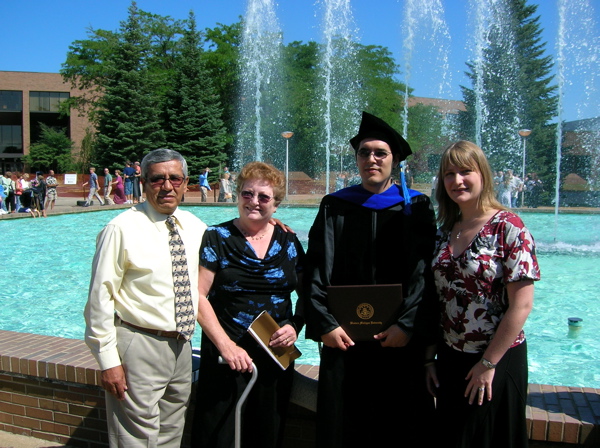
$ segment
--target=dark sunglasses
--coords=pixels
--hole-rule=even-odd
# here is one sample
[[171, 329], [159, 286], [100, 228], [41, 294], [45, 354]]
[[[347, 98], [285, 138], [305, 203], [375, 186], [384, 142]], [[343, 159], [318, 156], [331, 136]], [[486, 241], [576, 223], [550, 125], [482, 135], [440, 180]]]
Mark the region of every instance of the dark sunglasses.
[[185, 179], [183, 176], [179, 176], [175, 175], [176, 176], [169, 176], [168, 178], [164, 176], [154, 176], [148, 179], [153, 187], [162, 187], [168, 179], [172, 186], [176, 188], [180, 186]]
[[[257, 196], [259, 202], [265, 204], [270, 202], [273, 198], [271, 196], [263, 194], [259, 194], [255, 195]], [[255, 196], [254, 192], [243, 190], [245, 191], [241, 191], [240, 195], [243, 199], [248, 200], [252, 200]]]
[[379, 161], [384, 159], [388, 156], [392, 154], [391, 152], [380, 150], [373, 151], [365, 149], [359, 149], [357, 152], [358, 157], [365, 159], [368, 159], [372, 154], [375, 159]]

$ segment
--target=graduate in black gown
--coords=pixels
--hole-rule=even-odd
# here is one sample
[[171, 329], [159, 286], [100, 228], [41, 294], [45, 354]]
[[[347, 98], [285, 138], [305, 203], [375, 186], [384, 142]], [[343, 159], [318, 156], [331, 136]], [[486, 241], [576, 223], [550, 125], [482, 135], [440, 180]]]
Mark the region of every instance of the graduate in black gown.
[[[427, 395], [424, 379], [424, 346], [435, 338], [436, 316], [436, 298], [430, 268], [436, 233], [434, 212], [428, 197], [414, 190], [407, 190], [404, 178], [401, 187], [392, 182], [392, 172], [411, 152], [409, 145], [397, 132], [381, 119], [364, 112], [358, 135], [350, 140], [356, 154], [356, 161], [362, 183], [325, 196], [309, 235], [305, 279], [307, 306], [307, 337], [323, 344], [320, 363], [317, 412], [317, 447], [385, 446], [392, 440], [396, 447], [428, 446], [427, 441], [432, 432], [433, 399]], [[327, 285], [365, 285], [402, 283], [404, 301], [396, 323], [366, 342], [353, 341], [340, 326], [328, 307]]]

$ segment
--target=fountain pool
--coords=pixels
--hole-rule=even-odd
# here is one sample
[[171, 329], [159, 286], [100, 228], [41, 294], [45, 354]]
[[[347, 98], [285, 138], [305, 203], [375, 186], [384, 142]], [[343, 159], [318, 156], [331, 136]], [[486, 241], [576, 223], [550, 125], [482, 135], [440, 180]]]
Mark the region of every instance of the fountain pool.
[[[600, 305], [598, 301], [600, 282], [597, 267], [600, 260], [600, 215], [586, 214], [561, 214], [555, 243], [554, 213], [521, 213], [523, 219], [532, 232], [537, 244], [542, 280], [536, 283], [535, 305], [525, 327], [529, 345], [529, 379], [530, 383], [600, 388]], [[122, 210], [52, 216], [46, 219], [23, 219], [6, 221], [0, 224], [4, 243], [0, 249], [0, 259], [5, 261], [3, 274], [0, 278], [2, 316], [0, 329], [83, 340], [84, 323], [82, 312], [87, 296], [91, 262], [95, 248], [95, 237], [104, 225]], [[279, 207], [276, 216], [292, 226], [306, 247], [309, 229], [317, 212], [317, 208]], [[185, 206], [208, 224], [215, 224], [237, 217], [237, 207]], [[306, 341], [302, 334], [298, 344], [303, 354], [299, 363], [318, 365], [319, 361], [316, 342]], [[571, 316], [583, 319], [582, 326], [575, 330], [566, 324]], [[193, 339], [194, 346], [199, 346], [199, 333]]]

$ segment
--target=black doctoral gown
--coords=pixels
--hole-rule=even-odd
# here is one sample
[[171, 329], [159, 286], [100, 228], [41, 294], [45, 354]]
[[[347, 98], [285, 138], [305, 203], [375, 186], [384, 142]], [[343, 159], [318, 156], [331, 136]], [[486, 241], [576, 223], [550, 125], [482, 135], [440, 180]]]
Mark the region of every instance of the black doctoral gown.
[[359, 186], [350, 187], [323, 198], [319, 212], [309, 234], [308, 267], [305, 271], [307, 307], [307, 337], [320, 342], [322, 336], [339, 326], [329, 311], [326, 288], [330, 285], [362, 285], [402, 283], [404, 300], [397, 325], [411, 337], [409, 344], [401, 348], [384, 348], [378, 341], [358, 342], [346, 351], [323, 347], [320, 364], [317, 415], [317, 447], [383, 446], [393, 440], [401, 447], [426, 446], [427, 431], [432, 432], [433, 399], [425, 390], [424, 369], [424, 346], [434, 341], [437, 323], [435, 290], [430, 268], [436, 230], [434, 212], [428, 197], [410, 189], [411, 203], [407, 208], [400, 188], [394, 185], [381, 195], [373, 195]]

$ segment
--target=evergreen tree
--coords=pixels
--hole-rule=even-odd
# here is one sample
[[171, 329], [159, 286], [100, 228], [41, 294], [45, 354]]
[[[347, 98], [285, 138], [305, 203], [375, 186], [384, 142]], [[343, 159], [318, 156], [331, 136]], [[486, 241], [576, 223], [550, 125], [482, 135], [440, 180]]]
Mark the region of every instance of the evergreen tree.
[[[527, 142], [527, 171], [546, 172], [551, 168], [550, 158], [553, 151], [554, 126], [549, 121], [555, 116], [557, 101], [555, 94], [556, 87], [550, 85], [551, 56], [544, 56], [545, 44], [541, 40], [539, 16], [535, 16], [538, 5], [527, 5], [525, 0], [504, 0], [490, 4], [491, 19], [488, 33], [485, 37], [489, 44], [484, 50], [480, 68], [474, 61], [469, 62], [467, 75], [472, 84], [472, 88], [462, 86], [463, 96], [467, 111], [460, 113], [461, 138], [480, 142], [490, 161], [493, 169], [500, 170], [512, 169], [520, 176], [522, 161], [522, 141], [517, 132], [521, 129], [527, 128], [533, 130]], [[477, 85], [482, 86], [480, 97], [484, 108], [478, 107]], [[478, 139], [478, 123], [482, 124]], [[480, 72], [483, 79], [478, 78]]]
[[128, 21], [121, 24], [122, 38], [114, 52], [107, 60], [107, 76], [103, 96], [99, 99], [97, 149], [94, 162], [99, 165], [112, 167], [121, 166], [125, 160], [138, 161], [151, 150], [164, 146], [164, 134], [160, 121], [160, 98], [156, 93], [157, 89], [156, 82], [146, 64], [150, 46], [147, 37], [143, 35], [140, 25], [140, 16], [135, 2], [130, 6]]
[[201, 35], [196, 29], [196, 22], [194, 14], [190, 13], [188, 27], [184, 32], [180, 54], [174, 66], [173, 82], [166, 96], [165, 126], [167, 138], [167, 146], [180, 152], [185, 158], [188, 164], [190, 175], [197, 175], [205, 167], [216, 167], [226, 163], [227, 155], [224, 150], [227, 140], [226, 128], [222, 119], [222, 111], [217, 93], [212, 85], [211, 79], [202, 58], [202, 50], [200, 46]]

